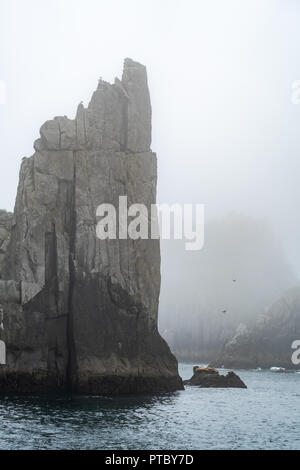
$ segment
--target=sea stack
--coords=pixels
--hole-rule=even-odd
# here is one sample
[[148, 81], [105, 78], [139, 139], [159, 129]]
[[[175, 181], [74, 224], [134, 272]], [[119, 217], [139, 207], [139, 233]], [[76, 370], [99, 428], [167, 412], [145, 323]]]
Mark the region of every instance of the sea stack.
[[144, 392], [151, 393], [184, 389], [178, 373], [177, 361], [158, 332], [157, 321], [160, 286], [160, 247], [158, 239], [129, 239], [101, 240], [96, 237], [97, 207], [106, 202], [118, 208], [119, 196], [128, 196], [128, 205], [139, 203], [149, 208], [156, 201], [157, 163], [156, 155], [151, 150], [151, 106], [145, 66], [126, 58], [122, 79], [110, 84], [101, 80], [87, 108], [80, 103], [75, 120], [59, 116], [41, 126], [40, 137], [34, 144], [35, 155], [22, 161], [14, 214], [0, 213], [0, 300], [3, 310], [3, 328], [0, 332], [0, 338], [6, 344], [6, 365], [0, 365], [0, 392], [40, 393], [65, 391], [88, 394], [118, 394]]

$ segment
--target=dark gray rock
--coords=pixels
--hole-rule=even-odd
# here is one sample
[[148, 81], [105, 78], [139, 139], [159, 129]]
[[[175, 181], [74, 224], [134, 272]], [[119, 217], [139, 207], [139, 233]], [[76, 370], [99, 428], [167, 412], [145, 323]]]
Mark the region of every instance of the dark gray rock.
[[59, 116], [41, 126], [40, 137], [34, 144], [35, 154], [30, 158], [23, 158], [14, 213], [7, 223], [11, 230], [2, 237], [10, 242], [5, 248], [5, 260], [0, 259], [1, 279], [8, 284], [0, 284], [0, 301], [4, 308], [4, 329], [2, 334], [7, 346], [7, 365], [0, 368], [0, 392], [27, 392], [72, 391], [82, 393], [121, 393], [170, 391], [184, 388], [178, 373], [177, 361], [157, 331], [157, 317], [160, 286], [160, 251], [159, 240], [99, 240], [96, 236], [96, 208], [103, 203], [110, 203], [117, 207], [119, 195], [128, 195], [128, 204], [143, 203], [149, 210], [156, 197], [157, 165], [156, 155], [150, 151], [151, 133], [151, 107], [145, 67], [126, 58], [122, 81], [118, 80], [112, 85], [100, 80], [87, 109], [80, 103], [75, 121]]
[[12, 226], [13, 214], [10, 213], [4, 210], [0, 210], [0, 280], [1, 278], [1, 271], [2, 273], [5, 257], [9, 243], [10, 238], [11, 226]]
[[226, 375], [220, 375], [216, 369], [210, 368], [198, 368], [196, 365], [193, 370], [194, 373], [191, 379], [184, 381], [184, 385], [197, 386], [201, 388], [247, 388], [247, 387], [237, 374], [231, 371]]

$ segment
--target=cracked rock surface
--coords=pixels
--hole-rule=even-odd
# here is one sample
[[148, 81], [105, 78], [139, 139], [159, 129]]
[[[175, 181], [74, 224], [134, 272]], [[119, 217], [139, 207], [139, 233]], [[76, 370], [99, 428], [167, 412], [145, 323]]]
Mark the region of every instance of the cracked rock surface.
[[87, 108], [80, 104], [74, 121], [64, 117], [57, 117], [41, 126], [39, 139], [34, 143], [35, 155], [22, 161], [14, 214], [0, 213], [0, 301], [4, 309], [4, 329], [1, 333], [7, 348], [7, 364], [0, 367], [0, 392], [42, 392], [71, 391], [81, 393], [101, 393], [108, 394], [170, 391], [184, 388], [178, 373], [178, 365], [168, 346], [158, 333], [157, 316], [160, 287], [160, 253], [159, 240], [99, 240], [96, 236], [96, 208], [103, 203], [110, 203], [118, 208], [119, 196], [128, 196], [128, 204], [143, 203], [150, 209], [156, 198], [157, 166], [156, 155], [151, 152], [151, 107], [145, 66], [126, 58], [122, 80], [116, 79], [112, 85], [101, 80]]

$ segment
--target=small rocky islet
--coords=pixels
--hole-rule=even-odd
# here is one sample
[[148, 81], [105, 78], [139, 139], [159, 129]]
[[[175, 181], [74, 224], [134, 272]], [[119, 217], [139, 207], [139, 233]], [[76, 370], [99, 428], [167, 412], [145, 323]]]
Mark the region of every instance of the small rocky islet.
[[210, 367], [205, 367], [193, 366], [193, 376], [189, 380], [185, 380], [183, 385], [196, 386], [203, 388], [248, 388], [245, 384], [240, 378], [239, 376], [232, 371], [228, 372], [226, 375], [220, 374], [218, 370], [214, 368]]

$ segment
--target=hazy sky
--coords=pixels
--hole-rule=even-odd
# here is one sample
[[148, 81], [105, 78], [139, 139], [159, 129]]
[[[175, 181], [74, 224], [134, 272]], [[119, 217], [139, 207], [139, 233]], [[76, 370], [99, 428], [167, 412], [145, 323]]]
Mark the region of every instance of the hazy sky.
[[299, 206], [300, 106], [291, 104], [292, 82], [300, 78], [300, 0], [79, 0], [0, 0], [0, 79], [7, 84], [7, 103], [0, 106], [1, 151], [0, 168], [1, 207], [12, 210], [14, 204], [21, 158], [33, 154], [33, 142], [39, 135], [39, 129], [44, 121], [58, 115], [74, 117], [77, 105], [82, 100], [87, 105], [99, 77], [111, 82], [122, 73], [123, 58], [130, 57], [147, 65], [153, 109], [153, 149], [158, 153], [159, 169], [159, 202], [196, 202], [206, 204], [206, 218], [222, 216], [233, 211], [270, 218], [276, 232], [283, 242], [290, 260], [300, 275], [300, 227]]

